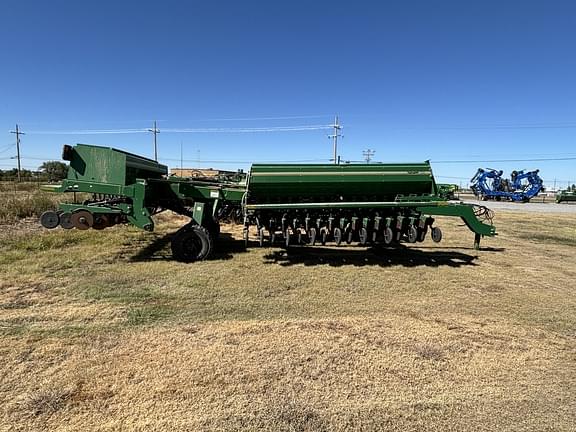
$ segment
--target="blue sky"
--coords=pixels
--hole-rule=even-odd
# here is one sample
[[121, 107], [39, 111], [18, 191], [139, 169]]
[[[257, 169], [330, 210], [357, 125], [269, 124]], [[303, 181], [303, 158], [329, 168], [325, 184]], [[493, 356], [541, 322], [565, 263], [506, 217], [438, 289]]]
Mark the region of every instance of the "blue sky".
[[[156, 119], [160, 129], [197, 128], [273, 128], [283, 126], [328, 125], [338, 113], [344, 130], [339, 154], [346, 160], [361, 160], [363, 149], [374, 149], [376, 161], [416, 161], [431, 159], [439, 180], [465, 184], [480, 166], [506, 170], [539, 168], [546, 183], [576, 181], [576, 3], [572, 1], [496, 1], [314, 2], [230, 1], [94, 2], [5, 0], [0, 7], [0, 53], [0, 170], [15, 166], [12, 129], [17, 122], [27, 134], [22, 140], [23, 166], [34, 169], [44, 158], [59, 159], [62, 144], [81, 142], [113, 146], [148, 156], [153, 155], [151, 134], [39, 134], [33, 132], [149, 128]], [[172, 167], [179, 164], [181, 142], [186, 164], [230, 168], [248, 168], [248, 161], [328, 160], [332, 151], [327, 129], [289, 132], [159, 133], [159, 158]], [[573, 159], [551, 161], [445, 163], [452, 160], [553, 159]]]

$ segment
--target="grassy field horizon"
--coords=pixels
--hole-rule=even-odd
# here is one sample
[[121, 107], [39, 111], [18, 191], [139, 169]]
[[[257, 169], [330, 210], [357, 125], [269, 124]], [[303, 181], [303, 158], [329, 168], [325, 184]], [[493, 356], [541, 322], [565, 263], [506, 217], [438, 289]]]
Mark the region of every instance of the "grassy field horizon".
[[177, 217], [163, 217], [155, 234], [121, 226], [99, 231], [40, 230], [33, 222], [0, 227], [0, 349], [2, 377], [0, 381], [0, 430], [171, 430], [240, 431], [394, 430], [571, 431], [576, 423], [576, 253], [576, 216], [502, 212], [496, 215], [497, 237], [483, 240], [481, 252], [472, 249], [473, 235], [457, 220], [439, 218], [445, 241], [402, 246], [396, 249], [351, 246], [318, 248], [243, 248], [238, 226], [224, 226], [218, 254], [208, 261], [185, 265], [170, 259], [169, 237], [183, 221]]

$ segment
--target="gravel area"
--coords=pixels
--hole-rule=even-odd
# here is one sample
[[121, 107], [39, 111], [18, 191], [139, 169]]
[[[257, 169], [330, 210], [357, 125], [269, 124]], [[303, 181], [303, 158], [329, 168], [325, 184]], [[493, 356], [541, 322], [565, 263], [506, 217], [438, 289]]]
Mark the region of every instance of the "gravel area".
[[490, 201], [467, 200], [463, 200], [464, 202], [477, 205], [483, 205], [495, 211], [510, 211], [523, 212], [546, 213], [560, 213], [564, 214], [569, 213], [576, 214], [576, 203], [521, 203]]

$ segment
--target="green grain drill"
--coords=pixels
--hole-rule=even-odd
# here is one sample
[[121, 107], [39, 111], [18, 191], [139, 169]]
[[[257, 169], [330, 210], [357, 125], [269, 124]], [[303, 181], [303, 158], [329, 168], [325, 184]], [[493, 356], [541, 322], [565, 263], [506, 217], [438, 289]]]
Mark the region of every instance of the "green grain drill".
[[379, 243], [390, 246], [401, 241], [422, 242], [430, 231], [432, 241], [440, 242], [443, 234], [435, 224], [434, 216], [459, 216], [475, 235], [474, 246], [479, 249], [481, 237], [496, 235], [491, 222], [491, 212], [485, 208], [457, 202], [448, 202], [436, 184], [429, 163], [328, 165], [254, 164], [246, 178], [240, 181], [196, 180], [167, 176], [167, 167], [149, 159], [111, 148], [79, 144], [73, 147], [64, 145], [63, 159], [70, 162], [68, 177], [60, 185], [44, 187], [51, 191], [89, 193], [92, 199], [79, 203], [61, 204], [58, 210], [44, 213], [41, 217], [42, 226], [49, 228], [102, 229], [120, 223], [129, 223], [148, 231], [154, 230], [153, 215], [167, 209], [191, 218], [172, 238], [172, 251], [176, 259], [189, 262], [209, 257], [219, 232], [219, 221], [224, 218], [240, 219], [244, 225], [244, 237], [247, 245], [251, 227], [255, 227], [258, 242], [261, 246], [282, 241], [285, 246], [359, 242], [363, 245]]

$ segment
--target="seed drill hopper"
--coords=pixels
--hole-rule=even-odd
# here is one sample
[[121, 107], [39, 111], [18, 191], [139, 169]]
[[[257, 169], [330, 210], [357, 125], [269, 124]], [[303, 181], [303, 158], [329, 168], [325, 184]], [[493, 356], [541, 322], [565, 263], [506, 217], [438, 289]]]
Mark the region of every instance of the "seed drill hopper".
[[73, 147], [64, 145], [63, 159], [70, 162], [68, 177], [59, 185], [43, 187], [50, 191], [88, 193], [92, 198], [81, 203], [61, 203], [58, 210], [45, 212], [41, 217], [41, 224], [47, 228], [103, 229], [121, 223], [128, 223], [148, 231], [155, 229], [152, 216], [167, 209], [190, 218], [189, 222], [174, 234], [171, 245], [175, 259], [188, 262], [209, 258], [219, 233], [219, 220], [233, 216], [240, 217], [244, 225], [244, 240], [248, 244], [253, 226], [259, 245], [282, 243], [287, 247], [293, 245], [337, 244], [356, 242], [365, 245], [381, 243], [390, 246], [402, 241], [413, 243], [424, 241], [429, 232], [434, 242], [442, 240], [442, 232], [435, 224], [435, 216], [459, 216], [475, 235], [474, 246], [479, 249], [481, 236], [495, 236], [495, 228], [491, 225], [492, 212], [484, 207], [448, 201], [440, 194], [429, 163], [336, 165], [254, 164], [245, 180], [232, 182], [216, 180], [203, 181], [167, 176], [167, 167], [149, 159], [112, 148], [79, 144]]

